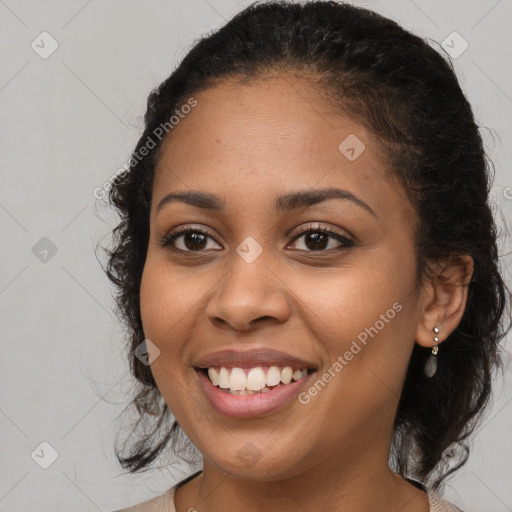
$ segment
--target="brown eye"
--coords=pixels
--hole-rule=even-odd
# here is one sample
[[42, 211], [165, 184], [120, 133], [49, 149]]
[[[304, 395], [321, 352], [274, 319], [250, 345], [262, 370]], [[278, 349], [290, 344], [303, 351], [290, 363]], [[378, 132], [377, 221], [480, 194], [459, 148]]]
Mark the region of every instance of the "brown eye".
[[309, 252], [341, 249], [349, 247], [354, 245], [353, 241], [337, 232], [323, 227], [312, 227], [296, 236], [293, 242], [303, 239], [302, 243], [295, 249]]
[[216, 250], [221, 247], [219, 245], [215, 240], [210, 232], [199, 229], [186, 228], [173, 233], [168, 234], [160, 243], [163, 247], [169, 247], [177, 251], [190, 252], [198, 252], [210, 250]]
[[321, 249], [326, 249], [329, 242], [329, 236], [322, 233], [309, 233], [305, 235], [304, 242], [307, 248], [313, 250]]
[[207, 244], [207, 237], [200, 233], [196, 233], [192, 232], [188, 233], [182, 235], [183, 239], [183, 245], [189, 250], [199, 250], [204, 249]]

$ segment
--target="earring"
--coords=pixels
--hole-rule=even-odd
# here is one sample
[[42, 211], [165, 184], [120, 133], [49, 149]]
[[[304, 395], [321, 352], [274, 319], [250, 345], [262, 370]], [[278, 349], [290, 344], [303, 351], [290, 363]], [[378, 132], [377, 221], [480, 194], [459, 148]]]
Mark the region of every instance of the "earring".
[[437, 370], [437, 359], [439, 338], [437, 335], [439, 332], [439, 327], [436, 325], [433, 330], [435, 334], [434, 339], [435, 344], [432, 348], [432, 353], [429, 357], [425, 365], [424, 370], [425, 375], [429, 378], [432, 378], [436, 374]]

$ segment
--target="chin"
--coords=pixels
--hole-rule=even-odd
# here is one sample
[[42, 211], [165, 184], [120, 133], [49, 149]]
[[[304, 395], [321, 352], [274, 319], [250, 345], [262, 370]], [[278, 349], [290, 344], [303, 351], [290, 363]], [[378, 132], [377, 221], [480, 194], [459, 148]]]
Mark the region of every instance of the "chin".
[[225, 452], [221, 454], [214, 454], [206, 456], [207, 460], [221, 471], [233, 477], [247, 480], [264, 482], [290, 478], [301, 472], [300, 467], [301, 465], [299, 460], [289, 458], [290, 453], [296, 452], [296, 448], [285, 449], [286, 455], [281, 456], [274, 450], [270, 448], [259, 449], [252, 442], [248, 442], [233, 452]]

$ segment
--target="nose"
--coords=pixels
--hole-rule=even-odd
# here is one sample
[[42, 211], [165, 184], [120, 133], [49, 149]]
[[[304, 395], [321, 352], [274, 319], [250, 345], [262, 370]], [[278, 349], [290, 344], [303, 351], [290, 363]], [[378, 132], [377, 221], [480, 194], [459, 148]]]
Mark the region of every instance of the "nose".
[[278, 272], [269, 266], [268, 259], [261, 255], [254, 261], [249, 263], [235, 253], [231, 259], [231, 269], [227, 274], [217, 285], [206, 307], [206, 316], [216, 326], [235, 330], [239, 332], [248, 332], [253, 330], [259, 325], [265, 323], [284, 323], [291, 316], [286, 284], [278, 276]]

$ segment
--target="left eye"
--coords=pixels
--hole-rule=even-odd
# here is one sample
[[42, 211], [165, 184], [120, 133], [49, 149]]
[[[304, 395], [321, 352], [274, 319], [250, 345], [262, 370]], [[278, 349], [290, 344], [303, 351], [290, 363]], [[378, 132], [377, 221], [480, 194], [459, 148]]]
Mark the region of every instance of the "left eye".
[[352, 246], [354, 244], [349, 238], [335, 232], [329, 230], [316, 228], [309, 230], [298, 235], [293, 241], [294, 242], [303, 239], [302, 243], [303, 247], [297, 247], [298, 250], [311, 251], [319, 251], [340, 248]]

